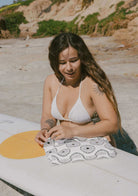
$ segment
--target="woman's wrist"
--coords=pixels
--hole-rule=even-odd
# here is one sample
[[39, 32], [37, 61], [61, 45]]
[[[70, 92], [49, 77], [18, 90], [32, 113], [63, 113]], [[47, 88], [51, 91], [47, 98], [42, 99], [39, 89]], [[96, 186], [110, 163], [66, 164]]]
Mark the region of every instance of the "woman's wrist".
[[40, 129], [42, 130], [40, 131], [44, 131], [43, 130], [49, 131], [49, 129], [45, 127]]
[[72, 130], [72, 137], [78, 136], [77, 135], [77, 127], [73, 127]]

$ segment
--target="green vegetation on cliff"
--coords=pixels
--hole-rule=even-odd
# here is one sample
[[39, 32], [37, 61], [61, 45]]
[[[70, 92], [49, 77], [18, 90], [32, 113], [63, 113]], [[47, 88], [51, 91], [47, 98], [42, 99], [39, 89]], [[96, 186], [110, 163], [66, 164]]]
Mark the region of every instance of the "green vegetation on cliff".
[[[85, 7], [89, 7], [87, 6], [91, 5], [89, 4], [95, 0], [83, 0], [82, 3], [82, 9]], [[69, 0], [51, 0], [52, 4], [57, 4], [55, 3], [60, 4], [64, 2], [71, 1]]]
[[[98, 17], [101, 14], [97, 13], [94, 13], [89, 15], [83, 20], [83, 24], [79, 25], [76, 22], [77, 18], [70, 22], [60, 21], [56, 21], [52, 20], [40, 22], [39, 24], [39, 28], [36, 34], [38, 36], [42, 36], [53, 35], [57, 34], [61, 32], [70, 31], [79, 34], [90, 34], [92, 35], [94, 33], [101, 35], [112, 35], [112, 34], [116, 29], [125, 28], [127, 27], [127, 23], [123, 21], [126, 19], [126, 15], [132, 13], [126, 9], [121, 7], [124, 3], [124, 1], [120, 1], [116, 6], [116, 11], [111, 14], [107, 17], [103, 19], [99, 20]], [[82, 2], [86, 5], [92, 2], [92, 0], [87, 0], [89, 1], [84, 1]], [[62, 3], [60, 2], [62, 1], [54, 0], [51, 2]], [[64, 0], [61, 2], [66, 1]]]
[[19, 24], [23, 23], [27, 23], [26, 19], [24, 18], [26, 17], [24, 17], [22, 12], [13, 12], [13, 13], [5, 15], [4, 17], [6, 29], [9, 30], [10, 33], [17, 37], [19, 34], [20, 33]]
[[51, 0], [52, 4], [57, 4], [55, 3], [60, 4], [64, 2], [68, 1], [70, 0], [68, 0]]
[[51, 19], [51, 20], [46, 21], [42, 21], [38, 23], [39, 25], [39, 29], [38, 29], [36, 34], [33, 36], [39, 36], [41, 37], [54, 35], [59, 33], [63, 31], [64, 32], [66, 28], [66, 22], [64, 21], [55, 21]]
[[10, 5], [4, 6], [1, 8], [0, 9], [0, 13], [11, 10], [12, 11], [13, 11], [18, 8], [18, 7], [22, 5], [29, 6], [29, 4], [33, 2], [34, 1], [36, 0], [25, 0], [27, 1], [20, 0], [16, 0], [18, 1], [14, 1], [14, 3]]
[[80, 27], [76, 22], [75, 24], [75, 22], [77, 18], [70, 22], [60, 21], [56, 21], [52, 20], [39, 22], [39, 28], [35, 36], [48, 36], [57, 34], [61, 32], [65, 32], [70, 31], [74, 33], [81, 34], [92, 34], [95, 32], [101, 35], [111, 35], [115, 29], [126, 28], [127, 26], [126, 27], [127, 24], [122, 22], [126, 19], [126, 15], [130, 13], [124, 8], [119, 9], [119, 8], [123, 3], [123, 2], [119, 4], [118, 4], [115, 12], [111, 14], [107, 17], [101, 20], [98, 19], [99, 13], [94, 13], [90, 15], [88, 15], [84, 20]]
[[95, 1], [93, 0], [83, 0], [82, 3], [82, 10], [84, 7], [88, 7], [92, 1], [93, 2]]
[[128, 10], [124, 8], [118, 9], [118, 6], [115, 12], [111, 14], [107, 17], [99, 21], [98, 26], [98, 32], [103, 35], [107, 35], [106, 34], [110, 35], [110, 32], [112, 35], [112, 31], [118, 29], [122, 28], [126, 28], [126, 23], [124, 23], [122, 22], [126, 19], [126, 15], [130, 13], [126, 11]]
[[116, 6], [116, 10], [118, 10], [125, 2], [124, 1], [120, 1]]
[[36, 0], [25, 0], [27, 1], [21, 0], [16, 0], [13, 2], [20, 3], [20, 5], [22, 5], [29, 6], [30, 4], [31, 3]]
[[[68, 31], [79, 34], [99, 35], [106, 36], [112, 35], [116, 29], [125, 28], [127, 28], [128, 21], [127, 19], [127, 15], [133, 13], [131, 12], [135, 12], [128, 9], [123, 8], [124, 1], [120, 1], [116, 6], [116, 11], [111, 14], [108, 16], [100, 20], [99, 18], [100, 14], [98, 12], [88, 15], [84, 20], [84, 16], [82, 16], [80, 20], [80, 17], [78, 22], [77, 20], [79, 16], [79, 15], [73, 20], [69, 22], [64, 21], [55, 21], [52, 19], [45, 21], [45, 20], [38, 23], [39, 27], [36, 34], [34, 34], [34, 37], [40, 37], [49, 36], [57, 34], [61, 32], [68, 32]], [[17, 37], [20, 33], [19, 26], [22, 23], [27, 23], [27, 22], [24, 17], [22, 12], [15, 12], [15, 9], [19, 7], [20, 5], [24, 5], [27, 6], [35, 0], [25, 0], [27, 1], [19, 0], [14, 0], [15, 4], [3, 7], [0, 10], [0, 16], [2, 16], [2, 20], [4, 21], [4, 29], [1, 27], [2, 30], [9, 30], [11, 34]], [[50, 8], [55, 3], [59, 4], [66, 1], [66, 2], [70, 0], [51, 0], [51, 3]], [[90, 4], [94, 0], [86, 0], [88, 1], [83, 0], [82, 3], [82, 9]], [[42, 11], [50, 10], [49, 7]], [[111, 7], [114, 5], [112, 3]], [[81, 26], [80, 24], [79, 22], [81, 22]]]
[[92, 15], [88, 15], [84, 20], [84, 23], [80, 26], [79, 31], [80, 34], [90, 34], [94, 32], [95, 30], [95, 28], [96, 24], [100, 21], [98, 19], [99, 13], [93, 13]]
[[3, 6], [5, 7], [0, 8], [0, 13], [10, 10], [13, 11], [18, 7], [19, 7], [20, 3], [15, 3], [17, 4], [12, 4], [7, 6]]
[[47, 21], [42, 21], [38, 23], [39, 25], [39, 29], [38, 29], [36, 34], [34, 34], [34, 36], [38, 36], [42, 37], [46, 36], [50, 36], [61, 33], [62, 32], [71, 31], [69, 32], [77, 33], [78, 31], [78, 26], [79, 25], [75, 24], [75, 22], [77, 18], [77, 16], [75, 19], [70, 22], [62, 21], [55, 21], [51, 19]]

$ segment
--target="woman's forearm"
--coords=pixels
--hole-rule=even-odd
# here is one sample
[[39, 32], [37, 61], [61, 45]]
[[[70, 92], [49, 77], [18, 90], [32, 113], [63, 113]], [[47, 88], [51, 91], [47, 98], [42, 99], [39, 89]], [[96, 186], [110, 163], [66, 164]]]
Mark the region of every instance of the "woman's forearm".
[[116, 132], [118, 129], [118, 127], [117, 122], [112, 122], [109, 120], [100, 120], [102, 121], [95, 123], [97, 124], [89, 123], [85, 125], [78, 125], [74, 127], [73, 128], [73, 136], [84, 137], [89, 137], [87, 138], [93, 137], [106, 136]]
[[41, 122], [41, 130], [47, 129], [48, 130], [49, 130], [56, 125], [56, 120], [55, 119], [48, 117], [50, 118], [46, 117], [48, 118], [42, 117]]
[[43, 146], [46, 141], [47, 135], [50, 129], [56, 125], [56, 120], [52, 118], [50, 117], [52, 116], [46, 115], [42, 115], [41, 122], [41, 131], [38, 132], [35, 138], [35, 140], [38, 144], [39, 142], [39, 145]]

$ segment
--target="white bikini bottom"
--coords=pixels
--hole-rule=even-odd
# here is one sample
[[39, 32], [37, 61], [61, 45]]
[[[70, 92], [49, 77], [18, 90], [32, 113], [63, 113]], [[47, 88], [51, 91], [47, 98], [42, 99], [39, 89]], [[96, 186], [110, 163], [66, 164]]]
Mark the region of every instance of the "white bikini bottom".
[[75, 137], [71, 139], [66, 139], [58, 140], [56, 141], [49, 138], [45, 143], [44, 145], [44, 149], [46, 153], [46, 157], [49, 159], [52, 164], [58, 164], [56, 165], [77, 161], [84, 160], [88, 160], [106, 158], [114, 158], [116, 155], [117, 154], [114, 147], [110, 144], [106, 138], [102, 137], [88, 138], [79, 137]]

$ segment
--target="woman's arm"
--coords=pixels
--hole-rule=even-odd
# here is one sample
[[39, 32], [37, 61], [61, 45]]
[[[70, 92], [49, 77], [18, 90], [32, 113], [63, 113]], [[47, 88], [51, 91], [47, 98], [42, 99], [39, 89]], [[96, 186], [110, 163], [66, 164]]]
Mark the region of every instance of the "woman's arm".
[[56, 125], [56, 119], [53, 118], [51, 114], [51, 104], [52, 100], [51, 87], [52, 79], [52, 75], [51, 75], [47, 77], [44, 83], [43, 94], [43, 100], [42, 109], [41, 126], [41, 130], [36, 136], [35, 141], [39, 143], [41, 145], [43, 145], [47, 138], [47, 133], [50, 129]]
[[73, 133], [75, 136], [88, 137], [106, 136], [112, 134], [110, 133], [115, 133], [118, 129], [118, 118], [116, 113], [112, 105], [105, 94], [99, 87], [96, 83], [90, 83], [90, 85], [89, 89], [91, 89], [91, 98], [98, 114], [101, 120], [95, 124], [91, 125], [91, 124], [80, 126], [78, 128], [74, 129]]
[[88, 137], [106, 136], [117, 131], [118, 129], [118, 118], [116, 113], [112, 105], [108, 99], [105, 93], [99, 88], [98, 84], [94, 83], [93, 81], [89, 81], [89, 88], [91, 96], [91, 98], [101, 121], [100, 121], [93, 125], [89, 124], [81, 126], [80, 126], [76, 129], [74, 129], [73, 133], [75, 136]]
[[83, 125], [75, 125], [74, 127], [59, 125], [52, 128], [48, 134], [48, 136], [50, 136], [55, 139], [60, 139], [65, 137], [66, 138], [70, 138], [75, 136], [84, 137], [91, 137], [106, 136], [117, 131], [118, 129], [118, 118], [116, 113], [112, 105], [103, 91], [101, 90], [100, 89], [97, 84], [92, 81], [90, 81], [88, 85], [88, 88], [90, 91], [92, 101], [100, 118], [101, 121], [97, 122], [96, 124], [90, 123]]

